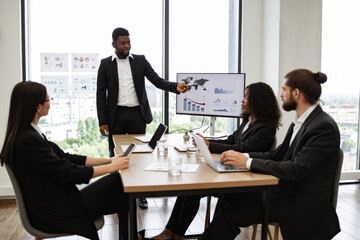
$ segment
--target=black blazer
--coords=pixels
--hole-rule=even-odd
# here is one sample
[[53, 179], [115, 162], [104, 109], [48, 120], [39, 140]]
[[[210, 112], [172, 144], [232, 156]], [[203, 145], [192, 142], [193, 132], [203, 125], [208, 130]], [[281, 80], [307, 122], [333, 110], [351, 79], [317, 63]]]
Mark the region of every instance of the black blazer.
[[[119, 85], [117, 65], [116, 59], [112, 60], [112, 56], [101, 60], [101, 63], [99, 67], [97, 79], [97, 114], [98, 112], [99, 125], [108, 125], [111, 130], [115, 123], [116, 112], [119, 90]], [[177, 83], [168, 81], [159, 77], [157, 73], [153, 69], [150, 64], [146, 59], [144, 55], [136, 55], [132, 54], [133, 58], [129, 57], [130, 64], [136, 93], [140, 104], [141, 113], [145, 122], [148, 124], [153, 120], [152, 115], [145, 87], [145, 77], [158, 88], [176, 93], [180, 93], [176, 89]]]
[[19, 136], [16, 140], [14, 148], [14, 155], [12, 167], [17, 178], [23, 195], [30, 222], [37, 228], [46, 232], [65, 232], [77, 234], [93, 239], [97, 239], [97, 231], [93, 221], [93, 216], [90, 216], [86, 204], [80, 192], [75, 184], [89, 183], [93, 173], [93, 167], [84, 166], [86, 157], [64, 153], [57, 145], [42, 138], [36, 130], [29, 126], [24, 133]]
[[340, 142], [340, 137], [337, 125], [333, 119], [318, 106], [317, 106], [300, 128], [290, 147], [285, 142], [291, 137], [291, 131], [288, 131], [283, 144], [273, 151], [265, 153], [249, 153], [253, 160], [251, 166], [251, 171], [256, 172], [272, 174], [280, 179], [279, 186], [279, 222], [284, 239], [293, 239], [326, 240], [330, 239], [338, 233], [340, 229], [338, 218], [332, 203], [334, 180], [339, 158]]
[[213, 153], [221, 153], [228, 150], [233, 150], [241, 152], [249, 152], [256, 151], [260, 152], [269, 151], [273, 145], [274, 141], [275, 141], [276, 127], [273, 123], [265, 123], [257, 121], [253, 122], [244, 133], [242, 133], [243, 129], [248, 121], [244, 120], [238, 129], [231, 135], [225, 140], [209, 140], [210, 144], [208, 149]]

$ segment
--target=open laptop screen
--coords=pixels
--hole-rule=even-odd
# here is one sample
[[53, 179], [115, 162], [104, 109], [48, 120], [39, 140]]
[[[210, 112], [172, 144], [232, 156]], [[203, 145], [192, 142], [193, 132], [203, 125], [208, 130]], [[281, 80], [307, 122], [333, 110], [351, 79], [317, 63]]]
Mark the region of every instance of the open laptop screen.
[[161, 123], [160, 123], [158, 127], [150, 141], [148, 145], [153, 149], [155, 149], [158, 139], [159, 141], [160, 139], [166, 130], [167, 128], [167, 126]]

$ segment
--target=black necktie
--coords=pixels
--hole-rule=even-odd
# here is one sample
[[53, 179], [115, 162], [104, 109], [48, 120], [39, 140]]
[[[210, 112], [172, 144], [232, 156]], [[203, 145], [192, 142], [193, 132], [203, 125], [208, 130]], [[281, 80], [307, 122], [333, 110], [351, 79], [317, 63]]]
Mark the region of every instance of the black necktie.
[[45, 135], [42, 133], [43, 138], [47, 141], [48, 141]]
[[276, 155], [276, 161], [284, 160], [283, 159], [289, 147], [289, 144], [293, 133], [294, 123], [292, 123], [289, 128], [286, 135], [284, 140], [281, 146]]

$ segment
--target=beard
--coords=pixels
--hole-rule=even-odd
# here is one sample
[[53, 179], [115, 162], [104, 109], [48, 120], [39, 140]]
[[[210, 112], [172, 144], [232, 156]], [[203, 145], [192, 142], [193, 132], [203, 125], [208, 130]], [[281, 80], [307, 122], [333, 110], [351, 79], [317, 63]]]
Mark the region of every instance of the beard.
[[129, 52], [126, 54], [123, 53], [125, 52], [119, 52], [119, 55], [125, 58], [128, 56], [129, 56], [129, 53], [131, 52]]
[[296, 100], [295, 102], [292, 96], [291, 96], [289, 100], [287, 101], [289, 102], [283, 102], [282, 108], [286, 111], [291, 111], [296, 109], [297, 105]]

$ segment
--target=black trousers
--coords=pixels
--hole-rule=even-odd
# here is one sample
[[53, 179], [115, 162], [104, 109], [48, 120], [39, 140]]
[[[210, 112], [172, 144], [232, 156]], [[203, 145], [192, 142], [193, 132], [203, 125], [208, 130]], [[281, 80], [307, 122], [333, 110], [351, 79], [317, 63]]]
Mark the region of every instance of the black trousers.
[[91, 215], [95, 218], [97, 216], [117, 213], [119, 218], [120, 231], [119, 235], [124, 239], [128, 239], [127, 216], [128, 218], [128, 195], [124, 193], [121, 178], [119, 173], [113, 173], [105, 176], [90, 184], [81, 190], [81, 192], [86, 202]]
[[197, 195], [195, 196], [181, 196], [177, 197], [175, 204], [170, 217], [166, 226], [166, 228], [170, 230], [180, 236], [184, 236], [185, 233], [188, 228], [195, 217], [199, 209], [200, 204], [200, 200], [201, 198], [207, 196], [205, 195]]
[[[220, 239], [225, 240], [233, 240], [240, 232], [240, 227], [245, 227], [262, 222], [264, 210], [262, 204], [262, 192], [256, 192], [252, 193], [248, 193], [231, 195], [225, 195], [222, 203], [225, 203], [220, 209], [208, 227], [202, 235], [200, 239], [205, 240], [216, 240]], [[270, 198], [269, 215], [269, 222], [278, 222], [278, 201], [276, 195], [271, 194]]]
[[[170, 230], [180, 236], [184, 236], [188, 228], [192, 222], [196, 215], [199, 209], [200, 203], [201, 198], [208, 196], [206, 195], [197, 195], [193, 196], [181, 196], [177, 197], [175, 204], [170, 217], [166, 226], [166, 228]], [[216, 216], [220, 209], [227, 204], [236, 201], [240, 199], [246, 199], [251, 198], [257, 195], [253, 195], [258, 193], [242, 193], [239, 194], [216, 195], [218, 198], [218, 202], [216, 207], [214, 216]]]
[[115, 121], [114, 126], [109, 127], [110, 133], [108, 137], [110, 158], [111, 157], [115, 156], [114, 151], [114, 143], [112, 137], [113, 134], [144, 134], [146, 131], [146, 124], [143, 118], [141, 113], [140, 106], [134, 107], [124, 107], [118, 106], [117, 108]]

